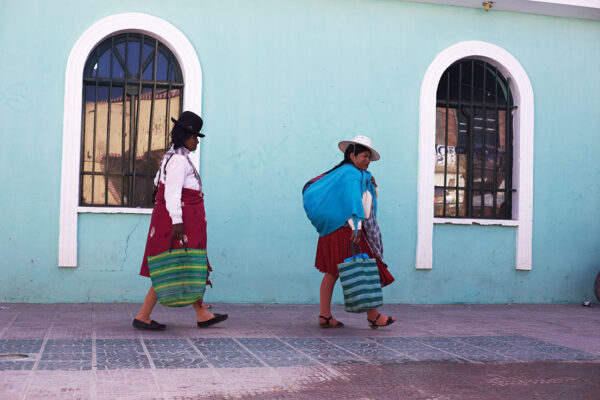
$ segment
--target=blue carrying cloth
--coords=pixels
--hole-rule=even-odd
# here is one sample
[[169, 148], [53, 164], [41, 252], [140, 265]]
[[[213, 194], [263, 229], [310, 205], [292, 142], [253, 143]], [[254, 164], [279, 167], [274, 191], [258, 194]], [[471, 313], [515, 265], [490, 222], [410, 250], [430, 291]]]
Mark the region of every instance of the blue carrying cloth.
[[368, 189], [373, 198], [373, 210], [376, 215], [377, 205], [375, 188], [371, 181], [371, 172], [359, 170], [351, 164], [345, 164], [340, 167], [328, 173], [308, 186], [303, 193], [303, 200], [304, 208], [308, 217], [320, 236], [326, 236], [344, 225], [352, 217], [355, 227], [359, 220], [365, 220], [362, 196]]

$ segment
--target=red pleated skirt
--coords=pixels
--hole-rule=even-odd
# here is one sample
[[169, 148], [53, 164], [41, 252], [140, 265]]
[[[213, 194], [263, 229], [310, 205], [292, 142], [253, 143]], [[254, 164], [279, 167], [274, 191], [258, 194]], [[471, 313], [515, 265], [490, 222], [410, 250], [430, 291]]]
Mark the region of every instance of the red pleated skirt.
[[[353, 231], [348, 227], [344, 226], [325, 236], [319, 237], [317, 248], [315, 263], [315, 267], [320, 271], [324, 273], [329, 273], [337, 278], [339, 274], [337, 265], [344, 262], [344, 260], [352, 256], [350, 242]], [[368, 254], [370, 258], [375, 258], [379, 270], [380, 280], [383, 287], [389, 285], [395, 280], [389, 271], [387, 265], [373, 254], [364, 234], [360, 242], [360, 251]]]
[[[153, 211], [143, 259], [139, 275], [150, 277], [147, 261], [147, 257], [156, 255], [168, 250], [171, 246], [172, 228], [172, 221], [166, 207], [164, 195], [165, 187], [161, 182], [156, 197], [156, 202]], [[206, 221], [204, 203], [199, 191], [183, 188], [182, 191], [182, 206], [184, 234], [187, 238], [187, 247], [195, 249], [206, 249], [207, 244]], [[183, 246], [177, 241], [172, 242], [173, 249], [179, 249]], [[207, 259], [209, 273], [212, 270]], [[209, 280], [207, 283], [212, 286]]]

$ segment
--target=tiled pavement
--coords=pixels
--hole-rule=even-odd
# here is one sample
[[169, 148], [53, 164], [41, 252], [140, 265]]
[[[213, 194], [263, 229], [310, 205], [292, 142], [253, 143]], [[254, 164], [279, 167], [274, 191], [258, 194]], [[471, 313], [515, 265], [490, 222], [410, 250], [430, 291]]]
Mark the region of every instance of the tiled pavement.
[[229, 312], [230, 320], [209, 329], [196, 329], [192, 308], [173, 309], [158, 306], [152, 318], [169, 325], [165, 332], [136, 331], [130, 324], [139, 304], [0, 304], [0, 399], [198, 399], [221, 398], [316, 399], [323, 398], [358, 399], [525, 399], [529, 398], [560, 399], [600, 399], [600, 307], [586, 308], [574, 305], [391, 305], [384, 308], [400, 320], [386, 329], [368, 329], [364, 315], [347, 314], [337, 305], [333, 314], [347, 325], [341, 329], [319, 329], [316, 325], [317, 305], [248, 305], [214, 304], [215, 312]]

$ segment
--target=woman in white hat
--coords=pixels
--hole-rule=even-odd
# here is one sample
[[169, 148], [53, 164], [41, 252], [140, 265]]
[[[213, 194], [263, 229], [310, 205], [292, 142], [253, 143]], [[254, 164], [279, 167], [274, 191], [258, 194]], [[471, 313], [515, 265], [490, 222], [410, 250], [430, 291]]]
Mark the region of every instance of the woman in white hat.
[[[351, 241], [370, 257], [376, 259], [382, 287], [391, 283], [395, 280], [388, 271], [387, 266], [383, 260], [383, 251], [381, 235], [376, 219], [377, 203], [377, 186], [375, 180], [367, 170], [371, 161], [379, 160], [380, 156], [372, 146], [370, 138], [358, 135], [351, 140], [340, 141], [338, 146], [344, 154], [344, 159], [332, 169], [312, 179], [304, 185], [303, 192], [304, 207], [308, 217], [320, 235], [318, 243], [315, 264], [316, 268], [324, 274], [320, 290], [320, 305], [319, 326], [323, 328], [342, 327], [342, 323], [333, 318], [331, 311], [331, 300], [334, 286], [339, 274], [337, 265], [352, 256], [350, 243]], [[370, 327], [375, 328], [392, 324], [396, 319], [391, 316], [382, 316], [376, 308], [367, 311], [367, 319]]]

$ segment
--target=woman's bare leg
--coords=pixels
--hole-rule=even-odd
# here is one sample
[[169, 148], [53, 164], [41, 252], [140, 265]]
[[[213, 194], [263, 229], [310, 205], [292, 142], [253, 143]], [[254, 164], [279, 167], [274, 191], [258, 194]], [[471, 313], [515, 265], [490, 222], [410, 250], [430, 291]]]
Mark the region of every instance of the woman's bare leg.
[[[320, 288], [320, 315], [324, 317], [328, 318], [332, 316], [331, 309], [331, 303], [333, 291], [337, 278], [331, 274], [325, 272]], [[336, 325], [338, 321], [332, 318], [329, 322], [329, 325]], [[320, 318], [319, 319], [319, 323], [323, 323], [327, 322]]]
[[157, 297], [154, 290], [153, 286], [151, 286], [145, 297], [144, 301], [140, 310], [136, 316], [135, 319], [149, 324], [151, 322], [150, 315], [153, 309], [157, 302]]
[[203, 304], [202, 300], [200, 300], [192, 304], [196, 313], [198, 322], [202, 322], [206, 321], [215, 317], [215, 315], [207, 311], [207, 310], [204, 306], [203, 308]]

